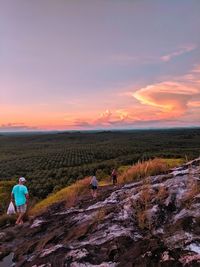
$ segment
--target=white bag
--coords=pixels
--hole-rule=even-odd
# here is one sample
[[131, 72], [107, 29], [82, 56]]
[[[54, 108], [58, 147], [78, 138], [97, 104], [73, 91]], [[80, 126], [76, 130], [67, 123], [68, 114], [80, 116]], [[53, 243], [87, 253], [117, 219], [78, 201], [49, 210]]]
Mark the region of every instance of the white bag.
[[12, 201], [11, 201], [8, 207], [7, 214], [10, 215], [15, 214], [16, 213], [14, 205]]

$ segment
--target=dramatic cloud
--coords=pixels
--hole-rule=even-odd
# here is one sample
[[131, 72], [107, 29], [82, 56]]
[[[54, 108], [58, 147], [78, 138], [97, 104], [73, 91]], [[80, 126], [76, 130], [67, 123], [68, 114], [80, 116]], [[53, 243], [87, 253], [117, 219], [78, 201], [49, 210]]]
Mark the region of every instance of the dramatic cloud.
[[188, 103], [194, 98], [198, 96], [199, 96], [199, 90], [196, 88], [190, 87], [180, 83], [170, 82], [162, 82], [164, 83], [153, 84], [155, 85], [150, 85], [137, 91], [132, 95], [143, 104], [146, 104], [152, 106], [158, 107], [161, 111], [166, 112], [171, 116], [180, 116], [186, 111]]
[[[200, 66], [196, 65], [190, 72], [185, 75], [178, 77], [174, 77], [172, 81], [166, 81], [159, 83], [152, 84], [138, 90], [132, 94], [134, 98], [138, 100], [142, 104], [149, 108], [153, 107], [157, 108], [157, 118], [164, 119], [162, 120], [176, 118], [177, 120], [180, 119], [184, 120], [189, 115], [191, 121], [194, 116], [194, 108], [196, 114], [200, 107], [200, 89], [199, 85], [200, 79]], [[198, 122], [195, 118], [194, 123]]]
[[121, 98], [133, 99], [132, 106], [130, 101], [123, 108], [115, 109], [107, 109], [95, 116], [94, 115], [92, 120], [91, 117], [84, 117], [83, 119], [79, 118], [79, 120], [74, 119], [66, 126], [86, 128], [121, 128], [136, 127], [140, 128], [145, 127], [159, 127], [162, 125], [166, 127], [189, 126], [200, 126], [199, 122], [200, 110], [200, 89], [199, 85], [200, 77], [200, 66], [196, 65], [192, 70], [185, 75], [178, 77], [174, 77], [170, 80], [148, 85], [134, 92], [129, 91], [118, 93], [119, 103]]
[[[78, 109], [67, 112], [62, 113], [62, 109], [52, 113], [50, 109], [44, 109], [45, 114], [41, 114], [37, 109], [30, 118], [29, 111], [26, 107], [17, 114], [12, 112], [12, 107], [4, 107], [3, 114], [9, 115], [8, 119], [1, 120], [0, 131], [28, 131], [42, 129], [52, 130], [57, 129], [63, 130], [70, 129], [95, 129], [130, 128], [161, 127], [194, 126], [200, 126], [200, 120], [199, 122], [200, 112], [200, 65], [196, 65], [185, 75], [172, 77], [160, 82], [150, 84], [146, 86], [140, 87], [136, 90], [136, 85], [119, 89], [116, 94], [109, 95], [107, 100], [104, 104], [104, 109], [99, 105], [95, 105], [95, 107], [91, 107], [91, 111]], [[7, 123], [7, 121], [15, 121], [15, 123]], [[33, 127], [37, 124], [39, 128]], [[21, 120], [16, 120], [18, 116]], [[32, 123], [29, 125], [29, 120]]]
[[84, 129], [87, 128], [91, 128], [89, 129], [96, 128], [125, 128], [134, 126], [135, 127], [139, 127], [150, 125], [151, 123], [155, 124], [159, 124], [162, 120], [156, 118], [156, 109], [152, 108], [150, 113], [149, 108], [145, 108], [141, 109], [140, 107], [136, 107], [134, 108], [125, 109], [113, 110], [114, 111], [107, 110], [99, 114], [99, 116], [95, 119], [85, 118], [77, 120], [69, 121], [66, 125], [66, 127], [78, 128], [80, 127]]

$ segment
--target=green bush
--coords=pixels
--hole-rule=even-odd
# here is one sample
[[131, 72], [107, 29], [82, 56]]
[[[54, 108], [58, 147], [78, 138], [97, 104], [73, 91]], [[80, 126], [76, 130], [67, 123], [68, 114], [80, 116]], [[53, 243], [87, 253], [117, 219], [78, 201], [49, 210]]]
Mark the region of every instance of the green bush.
[[0, 214], [3, 214], [7, 209], [11, 198], [11, 194], [12, 188], [16, 183], [15, 181], [0, 181], [0, 201], [1, 199], [0, 204]]

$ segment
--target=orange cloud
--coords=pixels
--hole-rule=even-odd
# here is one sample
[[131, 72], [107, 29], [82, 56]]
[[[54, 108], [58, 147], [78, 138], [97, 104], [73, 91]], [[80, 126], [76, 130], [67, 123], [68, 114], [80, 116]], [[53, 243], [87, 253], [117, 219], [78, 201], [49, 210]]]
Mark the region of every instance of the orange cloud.
[[[90, 106], [90, 109], [83, 105], [79, 108], [67, 109], [64, 106], [59, 109], [55, 106], [50, 105], [35, 106], [25, 105], [21, 106], [5, 105], [1, 105], [0, 131], [13, 130], [22, 130], [41, 129], [51, 130], [56, 129], [64, 130], [69, 129], [117, 128], [130, 127], [136, 127], [174, 125], [174, 126], [183, 125], [199, 125], [200, 103], [200, 65], [196, 65], [192, 70], [185, 75], [178, 77], [174, 77], [170, 80], [148, 85], [135, 91], [135, 87], [128, 87], [128, 92], [119, 92], [110, 100], [108, 95], [107, 103], [108, 109], [101, 111], [100, 106]], [[9, 122], [16, 122], [14, 123], [7, 123]]]
[[112, 116], [112, 112], [109, 110], [107, 110], [105, 111], [101, 113], [100, 112], [99, 118], [93, 123], [96, 124], [109, 124], [110, 119], [111, 121]]
[[199, 90], [196, 88], [190, 87], [180, 83], [170, 82], [162, 82], [164, 83], [160, 83], [148, 86], [139, 90], [134, 93], [133, 92], [133, 96], [143, 104], [145, 104], [151, 106], [157, 107], [163, 112], [164, 112], [168, 113], [170, 117], [173, 116], [178, 116], [182, 115], [186, 111], [188, 103], [194, 97], [199, 95]]
[[[142, 88], [133, 93], [127, 92], [118, 93], [118, 97], [123, 98], [123, 102], [119, 99], [119, 104], [124, 106], [123, 108], [115, 109], [108, 109], [93, 116], [95, 118], [91, 120], [91, 115], [86, 118], [72, 121], [73, 127], [88, 127], [92, 128], [99, 127], [113, 127], [134, 126], [138, 127], [148, 125], [169, 125], [173, 126], [184, 125], [199, 125], [200, 99], [199, 77], [200, 71], [200, 66], [196, 65], [189, 73], [183, 76], [174, 78], [174, 80], [152, 84]], [[134, 97], [135, 101], [133, 101], [131, 107], [130, 96]], [[125, 97], [129, 99], [128, 104], [124, 101]]]
[[194, 101], [196, 100], [189, 102], [188, 105], [190, 107], [196, 108], [200, 108], [200, 101]]
[[138, 90], [131, 95], [140, 102], [139, 103], [148, 108], [156, 107], [155, 116], [156, 118], [162, 120], [174, 120], [179, 121], [183, 123], [190, 123], [194, 122], [195, 125], [199, 125], [199, 120], [195, 114], [198, 114], [200, 111], [200, 86], [199, 88], [200, 80], [200, 65], [196, 65], [190, 72], [185, 75], [178, 77], [174, 77], [172, 81], [166, 81], [159, 83], [152, 84]]
[[[94, 128], [125, 127], [129, 126], [142, 127], [154, 125], [156, 126], [167, 125], [171, 125], [175, 126], [182, 125], [199, 125], [198, 115], [194, 115], [194, 108], [195, 110], [195, 114], [199, 114], [200, 93], [199, 82], [200, 66], [196, 65], [188, 74], [180, 77], [175, 77], [171, 80], [149, 85], [140, 89], [135, 92], [118, 92], [116, 102], [116, 108], [114, 107], [100, 111], [93, 110], [93, 113], [73, 114], [69, 115], [66, 121], [66, 127], [77, 128]], [[133, 99], [132, 103], [129, 99]], [[128, 101], [125, 101], [126, 97]]]

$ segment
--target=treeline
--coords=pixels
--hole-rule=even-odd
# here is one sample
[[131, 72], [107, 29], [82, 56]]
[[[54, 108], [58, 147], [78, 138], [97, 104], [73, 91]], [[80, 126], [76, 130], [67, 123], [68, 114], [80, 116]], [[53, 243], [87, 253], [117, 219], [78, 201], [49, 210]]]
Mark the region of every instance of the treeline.
[[12, 136], [0, 135], [0, 180], [16, 180], [20, 176], [25, 176], [28, 181], [28, 185], [31, 195], [40, 199], [46, 197], [49, 193], [54, 192], [65, 186], [70, 184], [76, 180], [92, 174], [95, 170], [100, 178], [109, 175], [113, 167], [132, 164], [140, 160], [147, 160], [154, 157], [181, 158], [179, 157], [191, 159], [200, 156], [200, 129], [179, 129], [175, 130], [152, 130], [97, 132], [83, 132], [47, 134], [10, 135]]

